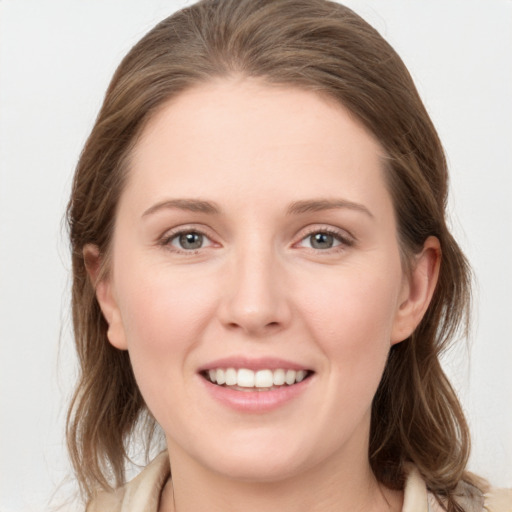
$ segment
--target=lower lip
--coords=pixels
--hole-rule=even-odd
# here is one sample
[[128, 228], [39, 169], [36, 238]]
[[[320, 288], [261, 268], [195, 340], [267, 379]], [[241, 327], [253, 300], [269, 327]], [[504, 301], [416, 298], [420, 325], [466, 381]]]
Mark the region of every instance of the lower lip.
[[312, 375], [299, 383], [292, 385], [283, 386], [277, 389], [265, 391], [240, 391], [214, 384], [201, 376], [200, 377], [209, 394], [216, 400], [222, 404], [239, 412], [256, 413], [268, 412], [279, 408], [290, 402], [306, 391], [310, 384], [313, 377]]

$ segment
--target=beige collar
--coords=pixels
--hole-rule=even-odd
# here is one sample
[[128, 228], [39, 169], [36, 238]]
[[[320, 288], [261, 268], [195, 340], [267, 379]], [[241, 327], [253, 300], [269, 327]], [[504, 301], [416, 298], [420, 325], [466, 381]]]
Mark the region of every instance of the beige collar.
[[404, 501], [402, 511], [403, 512], [434, 512], [435, 509], [431, 511], [429, 508], [429, 500], [426, 486], [416, 467], [410, 464], [407, 468], [407, 477], [404, 490]]
[[[170, 475], [170, 469], [167, 450], [157, 456], [141, 473], [126, 485], [112, 493], [99, 493], [88, 505], [87, 512], [103, 512], [107, 510], [111, 512], [158, 512], [161, 493]], [[432, 495], [427, 490], [425, 483], [416, 467], [410, 465], [406, 467], [407, 475], [404, 491], [404, 500], [402, 512], [439, 512], [443, 510]], [[469, 510], [483, 510], [481, 501], [474, 509], [472, 505]], [[497, 512], [505, 509], [510, 512], [508, 508], [485, 509]]]

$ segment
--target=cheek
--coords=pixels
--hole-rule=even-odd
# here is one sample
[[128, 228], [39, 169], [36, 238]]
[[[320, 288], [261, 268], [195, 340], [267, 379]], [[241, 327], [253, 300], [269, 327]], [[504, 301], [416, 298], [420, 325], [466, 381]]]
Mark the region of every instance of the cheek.
[[171, 272], [167, 269], [158, 270], [142, 264], [127, 265], [123, 268], [119, 266], [119, 276], [123, 276], [118, 282], [118, 291], [120, 310], [129, 352], [136, 379], [143, 395], [152, 410], [152, 402], [157, 403], [164, 389], [179, 385], [177, 376], [188, 370], [185, 366], [187, 356], [201, 340], [201, 334], [215, 311], [215, 287], [200, 279], [192, 280], [190, 274]]
[[380, 380], [390, 346], [391, 333], [396, 311], [401, 274], [392, 270], [381, 274], [373, 272], [358, 272], [352, 269], [348, 272], [339, 274], [335, 280], [332, 276], [322, 285], [317, 281], [315, 286], [308, 286], [313, 292], [308, 295], [301, 295], [308, 298], [303, 301], [302, 306], [308, 329], [324, 353], [329, 364], [336, 374], [345, 381], [345, 385], [358, 389], [357, 383], [364, 389], [366, 380], [371, 388]]
[[162, 343], [162, 349], [183, 337], [187, 338], [187, 332], [192, 332], [200, 327], [202, 319], [209, 314], [214, 307], [214, 295], [216, 289], [209, 280], [204, 277], [178, 267], [174, 268], [160, 262], [145, 261], [144, 256], [136, 255], [132, 258], [125, 258], [123, 262], [117, 265], [118, 275], [116, 279], [120, 309], [128, 338], [133, 346], [143, 343], [146, 348], [155, 348]]

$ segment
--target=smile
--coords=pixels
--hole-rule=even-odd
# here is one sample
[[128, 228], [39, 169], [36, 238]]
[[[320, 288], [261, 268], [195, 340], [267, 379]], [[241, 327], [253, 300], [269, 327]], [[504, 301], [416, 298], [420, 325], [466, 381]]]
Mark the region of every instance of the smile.
[[267, 369], [253, 370], [245, 368], [215, 368], [202, 372], [203, 377], [212, 383], [221, 386], [241, 391], [248, 391], [252, 390], [263, 391], [269, 391], [278, 389], [284, 386], [291, 386], [301, 382], [309, 377], [313, 373], [308, 370], [278, 369]]

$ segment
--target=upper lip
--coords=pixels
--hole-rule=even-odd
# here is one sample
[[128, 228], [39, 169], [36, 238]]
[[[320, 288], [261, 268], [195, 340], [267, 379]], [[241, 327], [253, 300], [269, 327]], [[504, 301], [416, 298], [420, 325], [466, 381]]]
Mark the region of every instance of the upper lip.
[[228, 357], [214, 360], [199, 367], [198, 372], [202, 372], [213, 369], [222, 368], [233, 368], [238, 369], [242, 368], [249, 369], [254, 371], [264, 369], [275, 370], [279, 369], [290, 370], [307, 370], [311, 371], [311, 368], [296, 362], [278, 358], [270, 357], [251, 358], [242, 356], [238, 356], [236, 357]]

